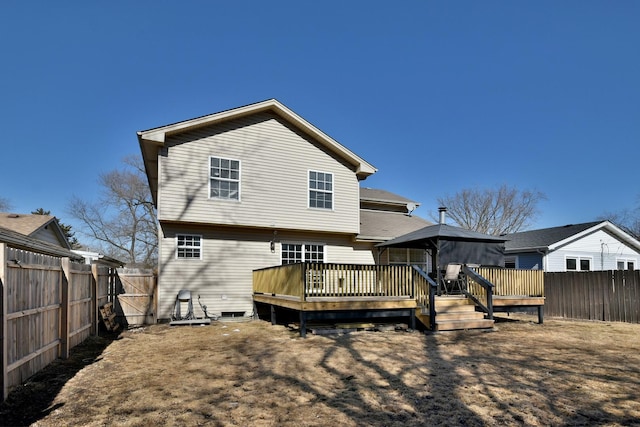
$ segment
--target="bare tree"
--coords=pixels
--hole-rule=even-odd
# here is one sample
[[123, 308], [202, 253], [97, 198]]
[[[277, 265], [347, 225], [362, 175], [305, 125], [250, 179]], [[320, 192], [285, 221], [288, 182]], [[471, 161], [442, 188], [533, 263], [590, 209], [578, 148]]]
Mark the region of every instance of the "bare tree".
[[75, 196], [71, 200], [68, 205], [69, 214], [83, 224], [80, 232], [99, 243], [105, 254], [123, 261], [130, 265], [146, 267], [155, 267], [157, 262], [157, 219], [141, 158], [137, 156], [129, 156], [124, 159], [125, 168], [99, 175], [99, 183], [102, 189], [101, 196], [97, 203], [88, 202]]
[[0, 197], [0, 210], [1, 212], [5, 212], [10, 210], [12, 209], [12, 205], [8, 198]]
[[523, 230], [530, 226], [532, 222], [539, 213], [537, 207], [539, 201], [546, 198], [542, 192], [527, 190], [522, 191], [503, 185], [496, 189], [464, 189], [453, 196], [438, 198], [440, 205], [447, 208], [447, 214], [458, 226], [486, 234], [497, 235], [512, 233]]
[[640, 240], [640, 195], [638, 198], [638, 205], [632, 209], [625, 209], [616, 213], [606, 213], [601, 216], [600, 219], [609, 220], [636, 238]]
[[[71, 225], [64, 224], [60, 220], [56, 218], [60, 227], [65, 235], [72, 249], [80, 249], [82, 246], [77, 239]], [[45, 215], [50, 216], [51, 212], [42, 208], [38, 208], [30, 213], [38, 215]]]

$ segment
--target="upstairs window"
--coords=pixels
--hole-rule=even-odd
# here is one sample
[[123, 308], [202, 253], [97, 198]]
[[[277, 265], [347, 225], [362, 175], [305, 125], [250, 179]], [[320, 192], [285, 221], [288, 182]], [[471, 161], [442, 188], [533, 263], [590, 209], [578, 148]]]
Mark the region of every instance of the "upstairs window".
[[313, 171], [309, 171], [309, 208], [333, 209], [333, 174], [324, 172]]
[[236, 160], [217, 157], [210, 157], [210, 198], [214, 199], [233, 200], [239, 200], [240, 192], [240, 161]]
[[176, 257], [179, 259], [201, 259], [201, 236], [197, 235], [176, 235], [177, 244], [177, 248]]

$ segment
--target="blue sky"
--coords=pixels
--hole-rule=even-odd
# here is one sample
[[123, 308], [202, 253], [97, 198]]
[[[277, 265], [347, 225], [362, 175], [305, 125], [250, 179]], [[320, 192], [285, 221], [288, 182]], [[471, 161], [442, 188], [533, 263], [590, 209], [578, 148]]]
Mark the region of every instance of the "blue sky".
[[364, 182], [365, 186], [386, 189], [423, 203], [415, 213], [426, 218], [437, 209], [437, 198], [468, 188], [494, 188], [503, 184], [546, 193], [535, 228], [593, 221], [603, 214], [637, 206], [640, 202], [640, 2], [636, 1], [322, 1], [236, 1], [156, 1], [64, 2], [5, 0], [0, 15], [2, 160], [0, 170], [0, 196], [9, 200], [15, 212], [28, 212], [41, 207], [50, 211], [65, 223], [75, 225], [66, 212], [72, 194], [91, 201], [99, 196], [98, 174], [120, 168], [125, 155], [140, 154], [135, 132], [271, 98], [277, 99], [378, 168], [379, 172]]

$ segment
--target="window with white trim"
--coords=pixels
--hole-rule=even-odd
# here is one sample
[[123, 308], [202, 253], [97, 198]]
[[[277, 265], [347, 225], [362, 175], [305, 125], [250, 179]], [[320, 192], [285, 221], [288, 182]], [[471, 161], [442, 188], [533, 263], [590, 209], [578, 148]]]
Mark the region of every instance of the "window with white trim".
[[635, 268], [635, 264], [634, 260], [618, 259], [617, 262], [617, 269], [620, 270], [634, 270]]
[[240, 161], [236, 160], [219, 157], [210, 157], [210, 198], [214, 199], [233, 200], [239, 200], [240, 196]]
[[591, 271], [591, 266], [592, 262], [591, 258], [566, 257], [566, 271]]
[[333, 174], [331, 173], [315, 171], [309, 171], [309, 177], [308, 181], [309, 191], [309, 208], [333, 209]]
[[176, 255], [176, 259], [201, 259], [202, 251], [202, 237], [199, 235], [176, 235], [176, 248], [177, 246]]
[[285, 243], [281, 243], [281, 249], [282, 263], [283, 265], [301, 262], [305, 262], [324, 263], [324, 245], [320, 244]]
[[428, 271], [428, 258], [427, 253], [424, 249], [401, 248], [392, 248], [394, 247], [388, 249], [388, 257], [389, 265], [418, 265], [424, 272]]

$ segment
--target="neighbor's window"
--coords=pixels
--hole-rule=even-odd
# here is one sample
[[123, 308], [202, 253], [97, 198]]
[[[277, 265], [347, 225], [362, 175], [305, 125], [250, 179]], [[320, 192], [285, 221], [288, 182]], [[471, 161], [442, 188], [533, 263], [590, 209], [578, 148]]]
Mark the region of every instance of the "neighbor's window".
[[197, 235], [177, 235], [177, 259], [201, 259], [201, 236]]
[[635, 266], [634, 261], [630, 260], [618, 260], [617, 263], [617, 269], [620, 270], [625, 270], [625, 266], [627, 270], [634, 270]]
[[577, 258], [568, 257], [566, 260], [566, 271], [591, 271], [591, 258]]
[[324, 263], [324, 245], [320, 244], [283, 243], [281, 245], [282, 265], [300, 262], [305, 262]]
[[240, 192], [240, 161], [217, 157], [210, 157], [210, 198], [216, 199], [233, 200], [239, 200]]
[[516, 269], [516, 265], [517, 265], [515, 256], [505, 256], [505, 268], [510, 269]]
[[314, 208], [333, 209], [333, 174], [324, 172], [313, 171], [309, 171], [309, 207]]

